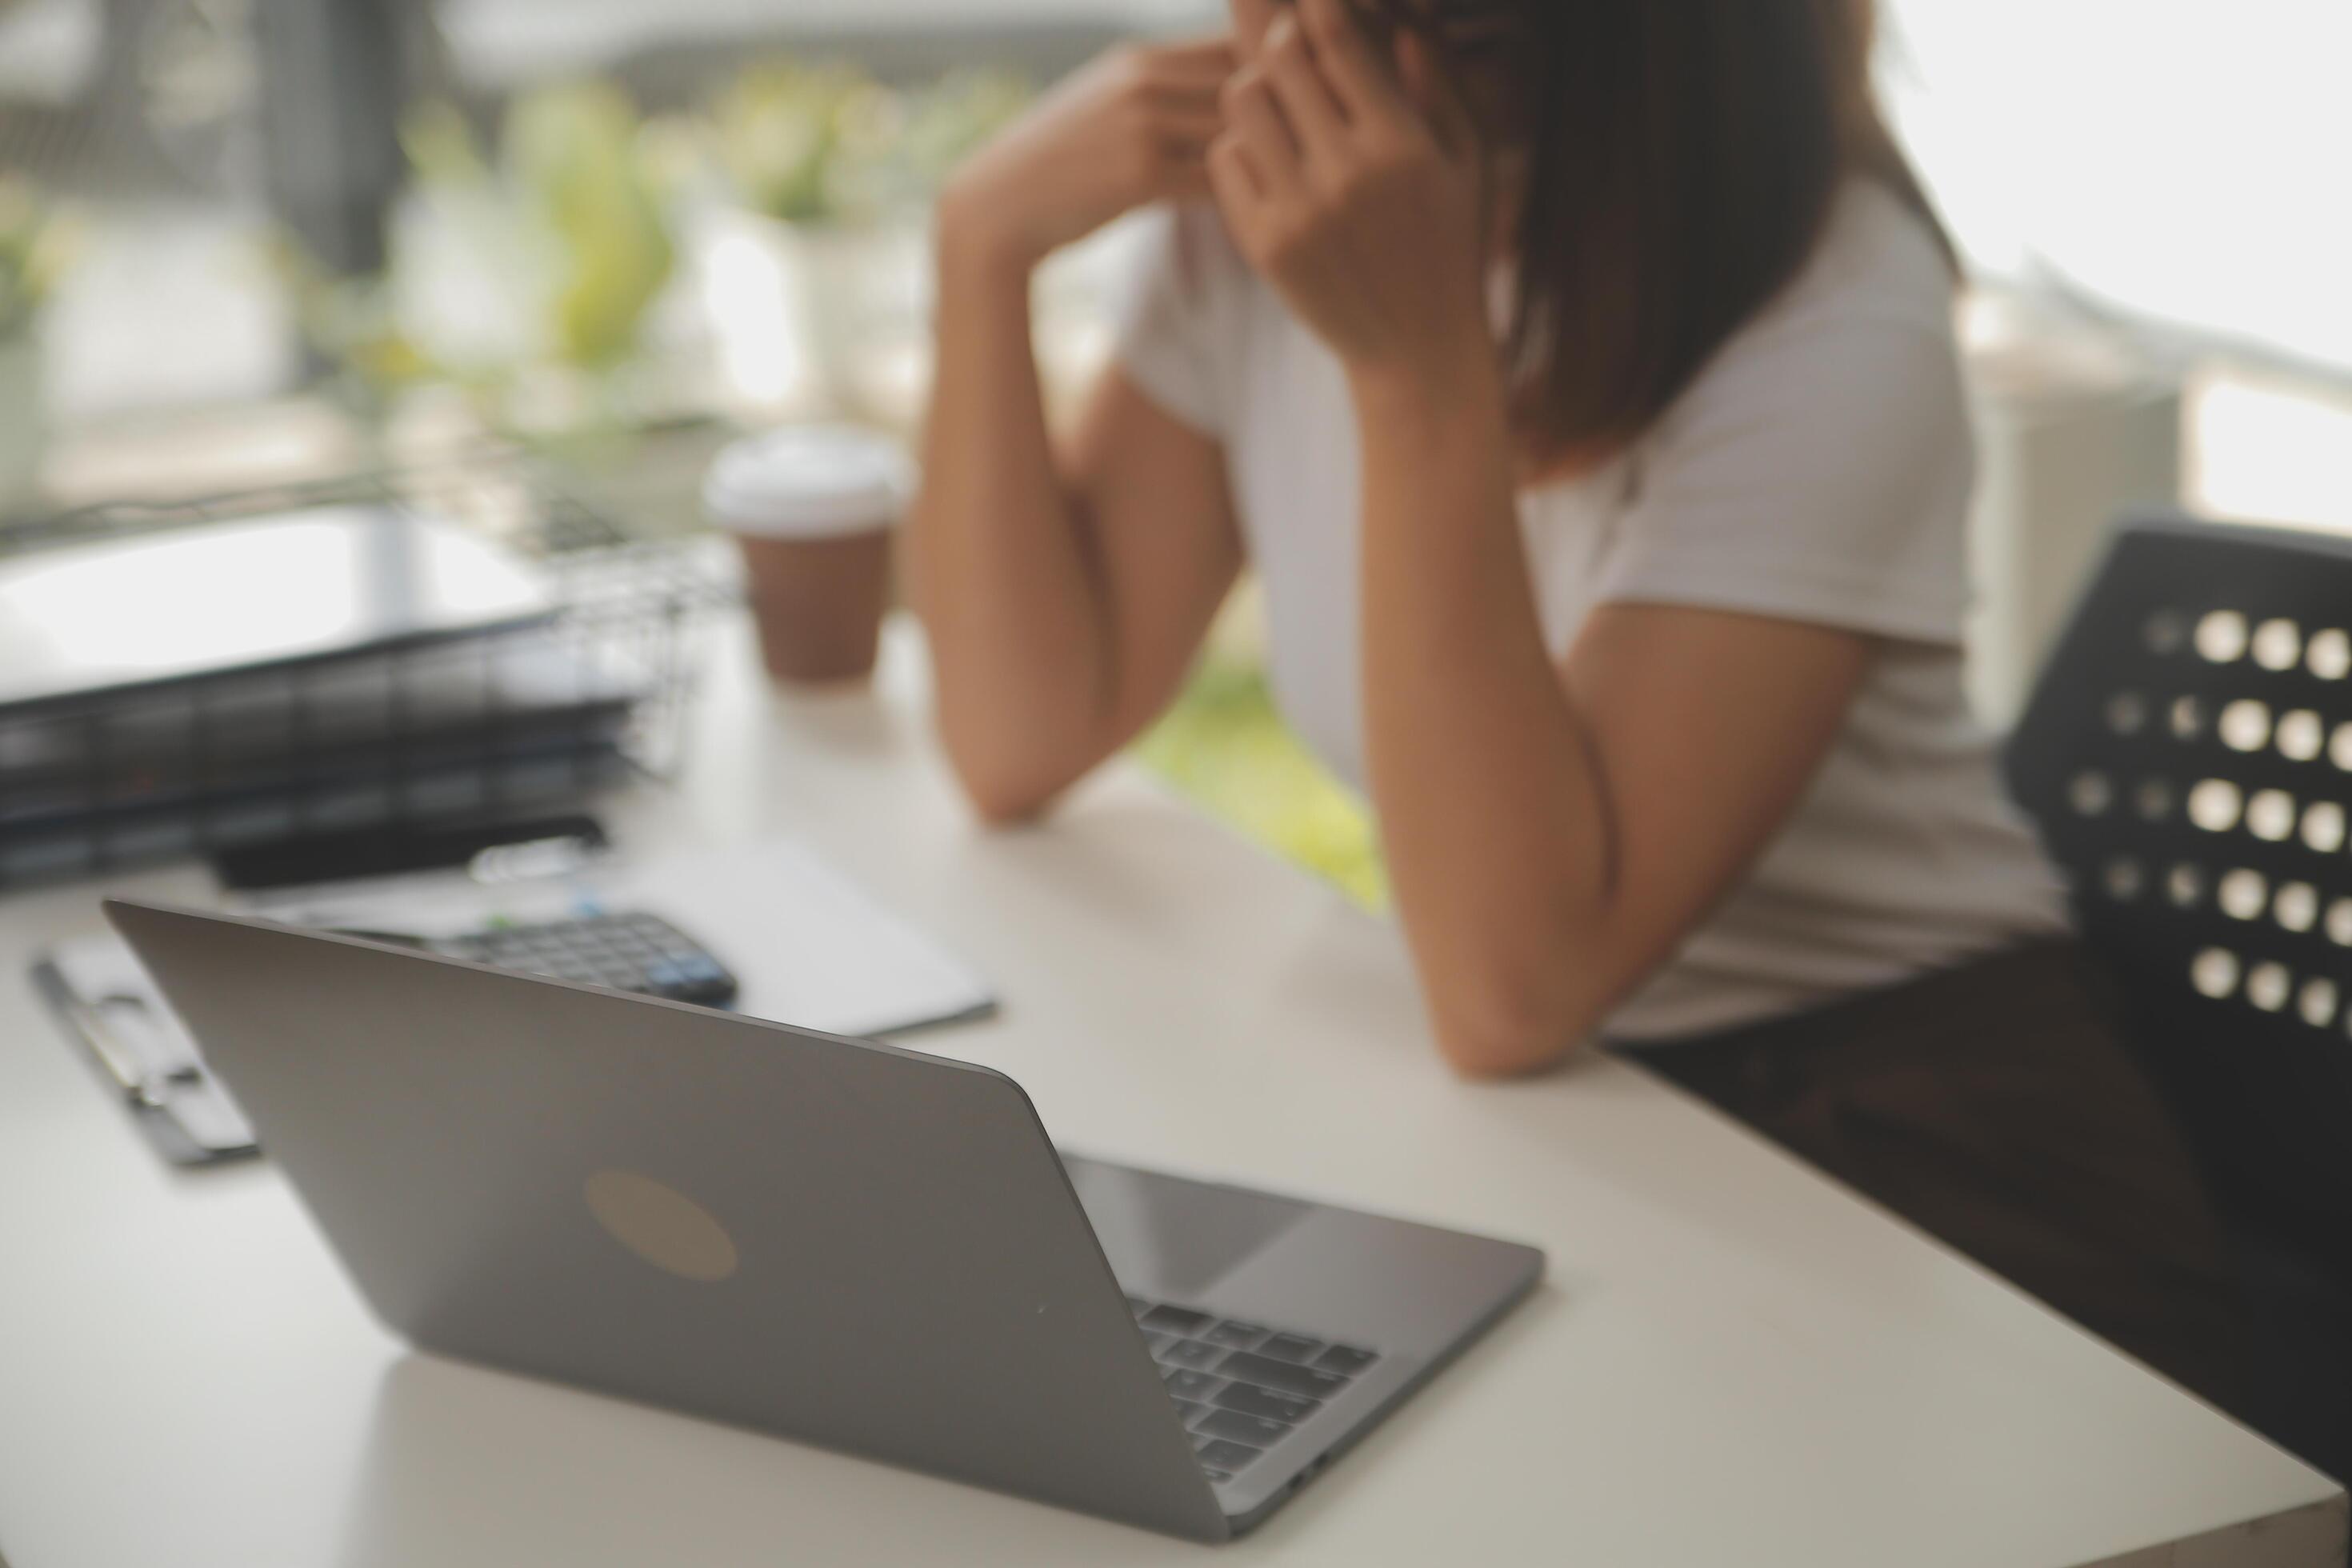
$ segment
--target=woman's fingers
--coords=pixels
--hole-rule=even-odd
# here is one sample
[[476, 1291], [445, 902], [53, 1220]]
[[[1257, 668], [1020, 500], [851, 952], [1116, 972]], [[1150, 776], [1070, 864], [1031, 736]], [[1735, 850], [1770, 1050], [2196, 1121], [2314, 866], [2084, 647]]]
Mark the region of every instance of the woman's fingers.
[[1230, 40], [1213, 40], [1194, 45], [1139, 45], [1126, 54], [1135, 84], [1158, 97], [1192, 97], [1192, 93], [1216, 97], [1216, 91], [1242, 65], [1242, 58]]
[[1439, 145], [1450, 153], [1463, 153], [1475, 146], [1478, 137], [1476, 123], [1455, 78], [1442, 63], [1426, 39], [1409, 32], [1400, 36], [1395, 44], [1399, 75], [1412, 101], [1419, 107]]
[[1193, 42], [1151, 47], [1148, 54], [1148, 68], [1156, 79], [1174, 87], [1200, 87], [1212, 90], [1242, 64], [1238, 49], [1230, 37], [1220, 37]]
[[1297, 0], [1297, 10], [1315, 54], [1338, 100], [1355, 118], [1410, 109], [1388, 64], [1348, 9], [1345, 0]]
[[1263, 75], [1310, 163], [1329, 163], [1343, 155], [1348, 122], [1346, 111], [1328, 81], [1307, 38], [1292, 16], [1286, 16], [1278, 20], [1255, 68]]
[[1201, 101], [1162, 106], [1157, 111], [1153, 120], [1154, 128], [1168, 141], [1203, 149], [1225, 129], [1227, 121], [1223, 109], [1213, 97]]
[[1302, 148], [1269, 82], [1255, 67], [1235, 77], [1226, 89], [1223, 104], [1228, 131], [1241, 143], [1257, 184], [1268, 193], [1290, 187], [1301, 174]]
[[1265, 187], [1242, 137], [1230, 132], [1211, 143], [1206, 158], [1206, 172], [1213, 195], [1228, 221], [1240, 235], [1253, 229], [1265, 198]]

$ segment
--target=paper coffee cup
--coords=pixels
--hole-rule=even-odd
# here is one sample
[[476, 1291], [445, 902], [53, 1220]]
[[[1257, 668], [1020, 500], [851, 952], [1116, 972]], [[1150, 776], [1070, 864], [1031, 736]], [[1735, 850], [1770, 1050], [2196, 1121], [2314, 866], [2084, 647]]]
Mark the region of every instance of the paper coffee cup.
[[830, 424], [791, 426], [733, 443], [720, 452], [704, 480], [703, 503], [709, 520], [739, 541], [766, 668], [779, 680], [812, 684], [856, 679], [871, 673], [888, 596], [893, 533], [916, 492], [917, 468], [902, 445], [884, 434], [855, 426]]

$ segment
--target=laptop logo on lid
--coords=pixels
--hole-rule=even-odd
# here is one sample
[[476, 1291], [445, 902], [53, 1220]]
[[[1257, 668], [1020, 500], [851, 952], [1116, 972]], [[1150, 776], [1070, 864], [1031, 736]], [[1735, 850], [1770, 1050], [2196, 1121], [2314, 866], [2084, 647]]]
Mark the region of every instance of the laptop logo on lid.
[[672, 1186], [638, 1173], [608, 1168], [589, 1175], [582, 1189], [589, 1211], [608, 1234], [644, 1262], [679, 1278], [704, 1283], [719, 1283], [731, 1277], [740, 1268], [740, 1253], [731, 1237], [709, 1211]]

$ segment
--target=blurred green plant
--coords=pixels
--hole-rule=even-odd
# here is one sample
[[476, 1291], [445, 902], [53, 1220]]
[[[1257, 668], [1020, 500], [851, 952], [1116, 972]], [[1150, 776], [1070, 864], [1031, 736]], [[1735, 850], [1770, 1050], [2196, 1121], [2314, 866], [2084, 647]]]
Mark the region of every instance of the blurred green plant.
[[910, 194], [919, 199], [931, 198], [962, 160], [1020, 116], [1034, 99], [1034, 89], [1025, 78], [1000, 70], [964, 68], [951, 71], [909, 100], [900, 148], [900, 164]]
[[[488, 395], [542, 363], [598, 376], [625, 364], [638, 350], [647, 315], [675, 269], [676, 251], [660, 158], [632, 100], [612, 83], [587, 81], [541, 87], [514, 100], [502, 121], [494, 157], [459, 110], [443, 102], [422, 105], [403, 123], [402, 141], [413, 174], [410, 198], [394, 224], [391, 261], [382, 277], [335, 278], [289, 247], [279, 257], [302, 326], [314, 347], [377, 398], [413, 383], [441, 380]], [[496, 331], [436, 319], [453, 281], [488, 305]]]
[[661, 192], [640, 148], [638, 114], [625, 92], [608, 83], [582, 83], [530, 93], [517, 102], [508, 119], [502, 150], [526, 202], [561, 241], [565, 262], [553, 306], [556, 345], [563, 359], [583, 367], [607, 367], [635, 349], [643, 318], [672, 272], [676, 258]]
[[516, 99], [505, 116], [496, 166], [486, 157], [463, 117], [446, 103], [423, 107], [404, 126], [403, 142], [417, 180], [425, 192], [455, 195], [477, 215], [505, 222], [515, 240], [551, 259], [553, 275], [544, 305], [550, 346], [562, 362], [589, 369], [609, 368], [635, 349], [645, 315], [675, 268], [676, 255], [662, 183], [646, 143], [643, 121], [626, 92], [609, 82], [582, 81], [540, 88]]
[[1238, 651], [1213, 648], [1177, 704], [1137, 745], [1137, 758], [1203, 808], [1278, 853], [1328, 879], [1362, 906], [1384, 909], [1389, 892], [1374, 823], [1363, 802], [1329, 775], [1280, 719], [1257, 661]]
[[22, 175], [0, 174], [0, 339], [25, 331], [62, 276], [71, 247], [68, 224], [44, 193]]
[[789, 224], [817, 225], [865, 222], [929, 197], [960, 159], [1019, 113], [1033, 95], [1025, 79], [1000, 71], [957, 68], [924, 87], [904, 89], [886, 87], [860, 67], [840, 62], [812, 62], [785, 58], [749, 66], [720, 92], [708, 123], [717, 163], [740, 202], [751, 210]]
[[746, 67], [701, 116], [645, 121], [622, 89], [602, 80], [558, 84], [522, 94], [507, 110], [492, 152], [456, 107], [429, 103], [409, 115], [401, 139], [415, 177], [394, 230], [391, 262], [381, 277], [341, 279], [285, 245], [278, 259], [309, 342], [362, 400], [382, 403], [404, 387], [427, 381], [465, 387], [490, 405], [514, 401], [518, 385], [549, 367], [598, 376], [636, 362], [649, 314], [677, 267], [675, 195], [716, 184], [740, 205], [793, 225], [863, 225], [921, 205], [963, 156], [1019, 112], [1032, 96], [1026, 82], [1000, 71], [957, 69], [914, 89], [887, 88], [857, 66], [784, 58]]
[[431, 377], [436, 369], [402, 325], [390, 291], [383, 279], [345, 279], [333, 277], [299, 247], [281, 236], [271, 250], [270, 260], [288, 289], [304, 340], [353, 382], [352, 391], [373, 400]]
[[710, 124], [718, 161], [740, 201], [754, 211], [791, 224], [833, 221], [872, 198], [871, 178], [891, 137], [887, 123], [896, 114], [888, 94], [869, 75], [853, 66], [779, 59], [749, 66], [724, 89], [713, 108]]

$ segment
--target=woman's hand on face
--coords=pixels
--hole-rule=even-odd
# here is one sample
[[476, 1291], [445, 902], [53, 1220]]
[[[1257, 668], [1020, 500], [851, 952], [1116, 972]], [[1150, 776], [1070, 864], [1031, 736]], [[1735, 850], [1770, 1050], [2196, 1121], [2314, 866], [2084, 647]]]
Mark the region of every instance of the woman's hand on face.
[[1219, 94], [1239, 62], [1233, 41], [1219, 39], [1183, 44], [1127, 47], [1110, 51], [1067, 79], [960, 169], [941, 200], [940, 221], [943, 242], [976, 244], [993, 258], [1024, 269], [1133, 209], [1162, 199], [1207, 196], [1206, 150], [1223, 127]]
[[1357, 374], [1436, 378], [1466, 363], [1491, 364], [1496, 356], [1486, 310], [1481, 158], [1475, 124], [1418, 37], [1401, 35], [1395, 61], [1385, 58], [1339, 0], [1298, 0], [1296, 16], [1277, 22], [1259, 53], [1224, 87], [1226, 130], [1209, 150], [1209, 173], [1220, 207], [1244, 257]]

